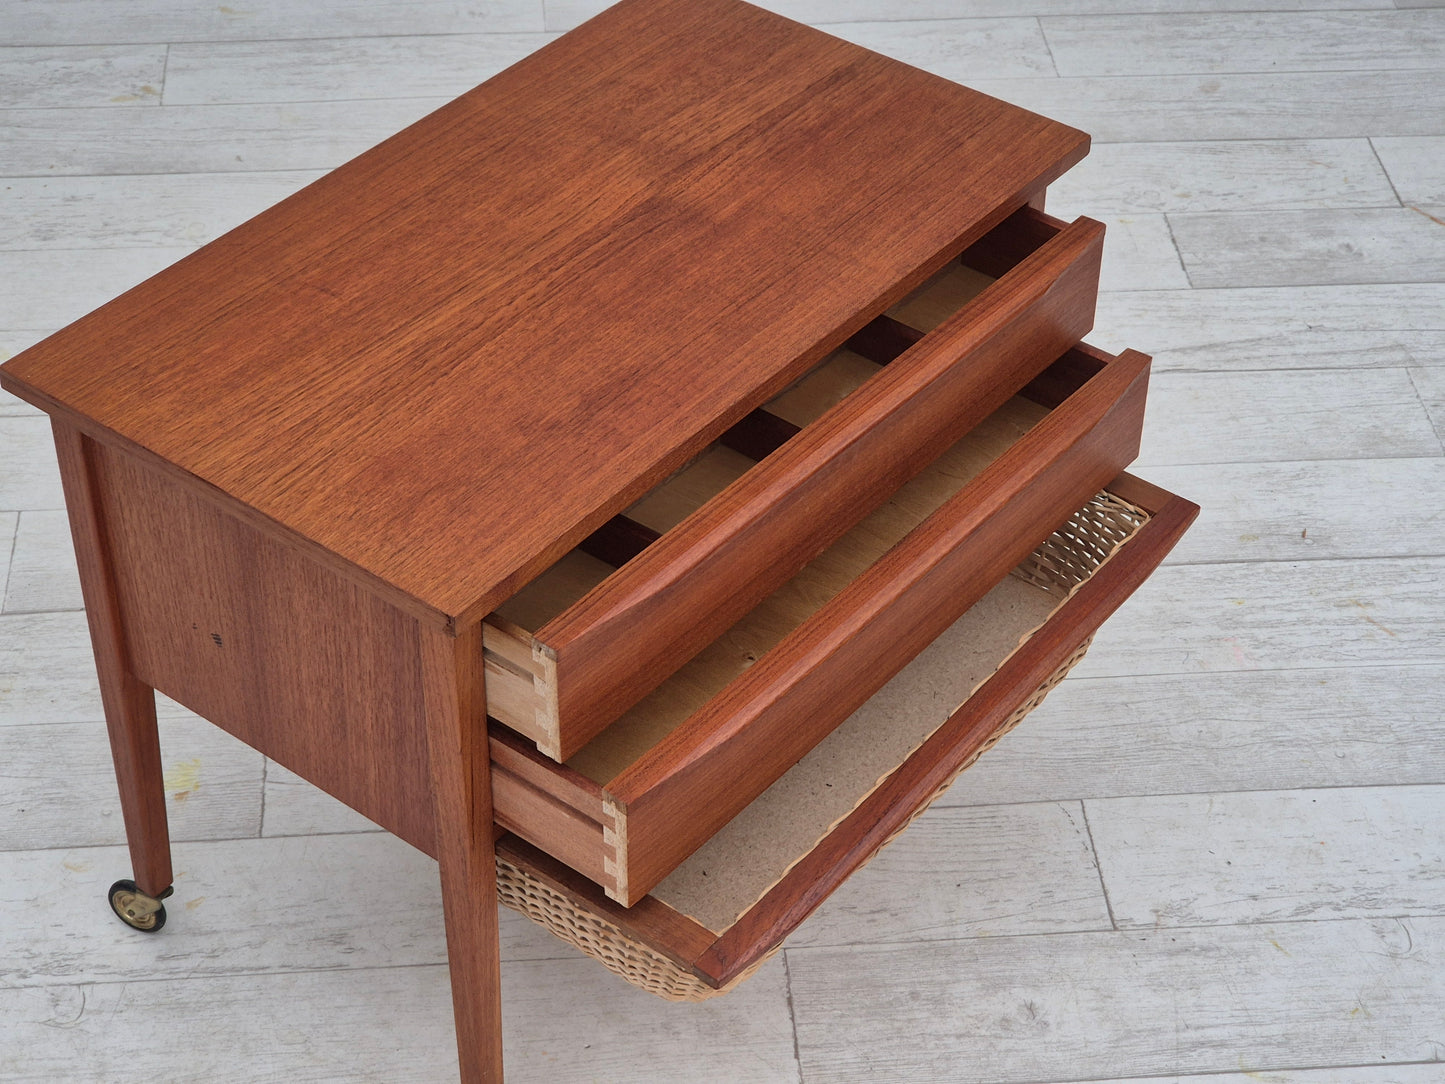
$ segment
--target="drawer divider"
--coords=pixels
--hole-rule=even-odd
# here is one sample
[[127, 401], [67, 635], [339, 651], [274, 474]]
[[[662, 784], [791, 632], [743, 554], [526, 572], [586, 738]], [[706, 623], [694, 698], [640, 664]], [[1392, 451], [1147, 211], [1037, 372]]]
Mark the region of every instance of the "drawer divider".
[[[620, 567], [658, 540], [660, 532], [624, 515], [617, 515], [580, 543], [578, 549], [614, 567]], [[761, 461], [797, 434], [802, 428], [761, 408], [751, 412], [719, 438], [720, 444], [754, 460]]]

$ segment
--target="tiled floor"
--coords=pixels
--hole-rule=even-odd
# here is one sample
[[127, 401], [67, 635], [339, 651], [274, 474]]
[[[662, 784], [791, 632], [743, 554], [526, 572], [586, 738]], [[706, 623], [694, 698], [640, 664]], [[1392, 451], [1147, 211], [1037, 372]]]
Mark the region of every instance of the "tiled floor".
[[[1053, 189], [1052, 213], [1103, 218], [1110, 228], [1095, 342], [1157, 356], [1141, 473], [1202, 503], [1202, 518], [1165, 567], [1107, 627], [1077, 674], [882, 857], [841, 890], [770, 965], [733, 995], [693, 1008], [651, 1000], [509, 912], [502, 927], [510, 1081], [937, 1082], [1190, 1081], [1373, 1084], [1445, 1081], [1445, 172], [1445, 13], [1438, 4], [1355, 0], [774, 0], [766, 6], [1093, 132], [1094, 153]], [[170, 927], [155, 939], [128, 934], [108, 915], [102, 892], [129, 869], [46, 420], [23, 403], [0, 402], [0, 1081], [445, 1081], [456, 1069], [435, 864], [181, 708], [163, 704], [162, 734], [178, 874]], [[233, 6], [172, 0], [0, 0], [0, 356], [13, 354], [543, 43], [602, 6], [586, 0], [239, 0]]]

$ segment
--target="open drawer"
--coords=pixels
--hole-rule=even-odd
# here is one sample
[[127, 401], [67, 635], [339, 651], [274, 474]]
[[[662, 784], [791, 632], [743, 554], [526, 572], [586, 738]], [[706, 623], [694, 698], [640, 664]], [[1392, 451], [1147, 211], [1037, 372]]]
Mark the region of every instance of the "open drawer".
[[[499, 725], [492, 728], [493, 797], [497, 821], [585, 875], [621, 903], [635, 903], [804, 755], [1001, 579], [1137, 454], [1149, 359], [1132, 351], [1115, 358], [1083, 345], [1068, 351], [1024, 390], [957, 442], [566, 762], [556, 765]], [[868, 376], [874, 362], [839, 358], [813, 378], [840, 394]]]
[[[1092, 327], [1103, 227], [1085, 218], [1068, 225], [1025, 207], [937, 269], [921, 267], [916, 283], [937, 272], [913, 294], [858, 330], [795, 386], [743, 419], [684, 468], [599, 530], [487, 618], [484, 631], [489, 713], [555, 760], [565, 760], [851, 528], [883, 500], [1002, 404]], [[815, 389], [818, 370], [865, 358], [876, 363], [866, 384], [824, 394]], [[550, 602], [561, 593], [571, 600], [560, 611]]]
[[1128, 475], [1119, 476], [914, 662], [636, 906], [624, 909], [575, 872], [511, 834], [497, 841], [500, 898], [642, 988], [672, 1000], [700, 1000], [724, 991], [753, 971], [845, 880], [916, 816], [965, 768], [1027, 713], [1081, 656], [1096, 628], [1145, 580], [1195, 517], [1197, 506]]

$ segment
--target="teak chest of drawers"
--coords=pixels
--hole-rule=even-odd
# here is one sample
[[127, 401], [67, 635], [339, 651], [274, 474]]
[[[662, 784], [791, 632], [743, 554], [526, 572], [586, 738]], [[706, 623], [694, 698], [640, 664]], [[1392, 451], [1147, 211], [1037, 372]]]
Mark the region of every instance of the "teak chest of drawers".
[[670, 998], [708, 997], [747, 975], [827, 896], [1062, 677], [1098, 626], [1146, 577], [1193, 518], [1194, 505], [1120, 472], [1137, 453], [1149, 359], [1083, 345], [1093, 320], [1103, 227], [1044, 213], [1045, 186], [1087, 153], [1086, 135], [734, 0], [628, 0], [11, 361], [0, 384], [52, 414], [135, 873], [111, 903], [135, 927], [158, 929], [171, 876], [153, 698], [158, 688], [440, 860], [462, 1077], [501, 1079], [496, 906], [499, 895], [636, 983]]

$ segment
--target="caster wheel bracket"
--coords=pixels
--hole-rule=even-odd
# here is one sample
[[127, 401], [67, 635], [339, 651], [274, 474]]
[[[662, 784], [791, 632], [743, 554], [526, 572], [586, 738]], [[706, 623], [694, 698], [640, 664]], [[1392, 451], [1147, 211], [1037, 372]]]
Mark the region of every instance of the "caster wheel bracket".
[[126, 879], [115, 882], [109, 890], [108, 897], [111, 908], [119, 919], [127, 925], [142, 932], [156, 932], [164, 926], [167, 915], [162, 901], [172, 895], [174, 886], [168, 886], [157, 896], [151, 896], [140, 891], [134, 881]]

